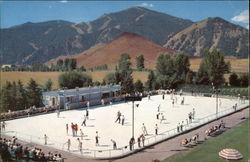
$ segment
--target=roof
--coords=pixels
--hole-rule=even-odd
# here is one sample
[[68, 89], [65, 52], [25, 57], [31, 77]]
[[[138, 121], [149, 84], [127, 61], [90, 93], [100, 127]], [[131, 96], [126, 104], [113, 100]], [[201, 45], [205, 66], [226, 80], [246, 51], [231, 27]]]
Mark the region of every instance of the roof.
[[[68, 96], [75, 96], [77, 93], [81, 95], [86, 94], [104, 92], [116, 91], [121, 89], [121, 86], [117, 85], [113, 86], [105, 86], [84, 88], [69, 89], [67, 90], [53, 91], [47, 92], [43, 92], [43, 96], [65, 96], [63, 95]], [[76, 90], [78, 89], [78, 91]]]

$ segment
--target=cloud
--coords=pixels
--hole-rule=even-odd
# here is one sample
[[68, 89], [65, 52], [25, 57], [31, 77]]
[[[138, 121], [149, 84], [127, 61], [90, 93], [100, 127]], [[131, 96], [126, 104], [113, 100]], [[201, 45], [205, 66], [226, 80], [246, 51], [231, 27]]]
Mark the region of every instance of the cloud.
[[143, 2], [145, 3], [140, 4], [140, 6], [145, 7], [153, 7], [155, 6], [151, 3], [147, 3]]
[[249, 24], [249, 10], [245, 10], [243, 11], [239, 14], [240, 15], [235, 16], [231, 19], [232, 21], [244, 23]]
[[67, 3], [69, 1], [65, 0], [62, 0], [58, 2], [62, 3]]

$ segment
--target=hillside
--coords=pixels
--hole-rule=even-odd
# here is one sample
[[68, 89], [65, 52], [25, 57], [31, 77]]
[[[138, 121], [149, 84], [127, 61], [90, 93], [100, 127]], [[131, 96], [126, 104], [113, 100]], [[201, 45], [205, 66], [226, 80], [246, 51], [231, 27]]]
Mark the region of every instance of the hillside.
[[230, 56], [235, 56], [239, 58], [244, 58], [248, 57], [249, 47], [249, 41], [248, 34], [249, 34], [248, 30], [237, 25], [228, 22], [220, 18], [216, 17], [217, 18], [209, 18], [199, 22], [195, 23], [194, 24], [171, 37], [164, 46], [170, 48], [180, 51], [183, 51], [191, 55], [198, 56], [202, 56], [206, 48], [210, 50], [214, 48], [218, 49], [224, 52], [225, 55]]
[[0, 29], [0, 39], [3, 40], [2, 43], [3, 48], [0, 49], [1, 63], [6, 64], [30, 64], [33, 62], [37, 62], [42, 63], [59, 56], [70, 55], [82, 52], [99, 43], [108, 43], [124, 32], [131, 32], [136, 33], [156, 43], [163, 45], [170, 35], [172, 35], [191, 25], [191, 21], [175, 17], [140, 7], [132, 7], [122, 11], [103, 15], [97, 19], [88, 23], [82, 22], [78, 23], [74, 23], [63, 21], [52, 21], [37, 23], [33, 23], [29, 22], [24, 24], [5, 29]]
[[[76, 57], [78, 66], [92, 67], [100, 65], [107, 64], [109, 67], [114, 68], [116, 64], [117, 64], [121, 54], [125, 53], [129, 54], [131, 58], [132, 66], [135, 67], [135, 58], [143, 53], [145, 61], [145, 66], [148, 67], [154, 67], [156, 63], [156, 58], [160, 55], [158, 54], [164, 53], [173, 54], [174, 51], [170, 49], [165, 48], [150, 41], [149, 40], [138, 35], [133, 33], [128, 33], [126, 32], [116, 38], [116, 39], [105, 45], [99, 45], [98, 47], [94, 47], [82, 53], [75, 55], [69, 57], [74, 58]], [[60, 57], [58, 58], [53, 60], [49, 61], [49, 63], [56, 63], [56, 61], [60, 58], [61, 59], [66, 58], [64, 57]]]

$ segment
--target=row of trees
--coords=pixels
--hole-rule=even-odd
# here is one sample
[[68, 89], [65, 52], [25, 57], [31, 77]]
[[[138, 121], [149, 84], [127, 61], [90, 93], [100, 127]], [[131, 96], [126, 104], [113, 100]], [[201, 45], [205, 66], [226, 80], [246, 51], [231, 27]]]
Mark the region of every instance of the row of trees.
[[26, 87], [24, 87], [22, 82], [20, 80], [17, 82], [9, 82], [7, 81], [5, 85], [1, 88], [0, 99], [1, 112], [5, 112], [9, 110], [13, 111], [20, 110], [33, 106], [37, 106], [37, 107], [41, 105], [41, 97], [42, 93], [41, 92], [41, 88], [39, 88], [36, 82], [32, 79], [31, 79]]

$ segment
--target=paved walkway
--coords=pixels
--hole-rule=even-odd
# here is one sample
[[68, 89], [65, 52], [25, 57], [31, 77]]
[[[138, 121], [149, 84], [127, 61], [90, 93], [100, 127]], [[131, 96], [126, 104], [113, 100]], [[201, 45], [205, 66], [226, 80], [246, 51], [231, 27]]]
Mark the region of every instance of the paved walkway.
[[[249, 108], [225, 117], [217, 121], [212, 122], [197, 129], [184, 134], [153, 146], [144, 150], [134, 154], [121, 159], [113, 160], [111, 161], [120, 162], [153, 162], [151, 161], [156, 159], [160, 160], [163, 160], [173, 155], [182, 151], [186, 151], [189, 149], [184, 148], [179, 145], [180, 141], [185, 138], [191, 138], [194, 134], [199, 133], [200, 137], [200, 140], [203, 140], [205, 136], [205, 130], [217, 124], [222, 120], [226, 123], [226, 127], [233, 127], [235, 126], [247, 118], [249, 118]], [[35, 146], [40, 148], [46, 152], [50, 151], [60, 153], [66, 158], [64, 162], [83, 162], [81, 161], [87, 162], [108, 161], [106, 160], [97, 160], [87, 159], [65, 151], [58, 150], [44, 146], [33, 144], [28, 144], [24, 142], [21, 143], [26, 145], [34, 147]]]

